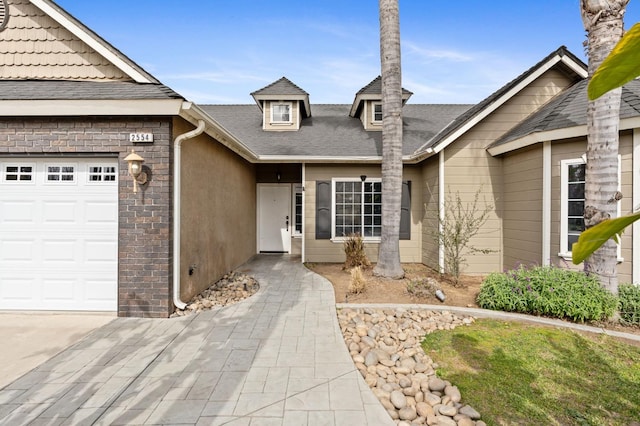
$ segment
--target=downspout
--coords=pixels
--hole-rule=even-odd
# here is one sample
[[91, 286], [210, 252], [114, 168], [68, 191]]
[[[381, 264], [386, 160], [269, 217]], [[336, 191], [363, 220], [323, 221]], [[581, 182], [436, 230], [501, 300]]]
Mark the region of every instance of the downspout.
[[183, 309], [187, 306], [180, 298], [180, 255], [181, 211], [181, 145], [184, 141], [195, 137], [203, 133], [206, 121], [199, 119], [197, 128], [177, 136], [174, 142], [174, 160], [173, 181], [174, 187], [173, 220], [173, 302], [176, 308]]
[[[439, 227], [438, 232], [439, 236], [443, 235], [444, 228], [443, 223], [445, 215], [445, 207], [446, 209], [445, 200], [445, 162], [444, 149], [439, 154], [438, 173], [439, 177], [438, 182], [438, 213], [439, 217], [438, 224]], [[444, 244], [439, 240], [438, 249], [438, 255], [439, 273], [445, 273], [445, 257]]]

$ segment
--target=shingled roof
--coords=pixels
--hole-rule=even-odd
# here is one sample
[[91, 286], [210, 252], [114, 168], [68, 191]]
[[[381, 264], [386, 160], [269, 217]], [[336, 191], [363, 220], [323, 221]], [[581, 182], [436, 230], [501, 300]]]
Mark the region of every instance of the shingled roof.
[[54, 81], [48, 80], [0, 80], [0, 100], [123, 100], [146, 99], [179, 99], [183, 97], [163, 84], [144, 84], [129, 82]]
[[[253, 105], [201, 105], [201, 108], [251, 150], [259, 156], [285, 159], [304, 158], [312, 162], [314, 157], [321, 160], [341, 159], [379, 161], [382, 155], [381, 140], [383, 134], [379, 131], [365, 131], [360, 120], [349, 116], [350, 105], [314, 104], [314, 116], [303, 121], [299, 130], [295, 132], [264, 132], [261, 125], [262, 115]], [[403, 109], [403, 155], [410, 156], [426, 140], [432, 137], [451, 120], [466, 111], [472, 105], [455, 105], [439, 104], [437, 105], [406, 105]]]
[[[490, 146], [488, 150], [496, 152], [496, 148], [538, 133], [580, 126], [587, 126], [587, 107], [588, 103], [587, 92], [588, 81], [584, 80], [575, 84], [567, 90], [559, 95], [527, 119], [512, 129]], [[625, 85], [622, 90], [620, 112], [620, 119], [640, 117], [640, 81], [634, 80]], [[586, 127], [582, 133], [586, 134]]]
[[419, 149], [419, 153], [423, 153], [446, 141], [451, 136], [482, 115], [490, 113], [492, 107], [495, 107], [509, 99], [510, 94], [529, 78], [537, 72], [541, 72], [551, 65], [557, 65], [559, 69], [572, 76], [575, 82], [582, 80], [586, 76], [587, 65], [577, 57], [570, 52], [565, 46], [562, 46], [526, 71], [505, 85], [457, 118], [444, 128], [433, 138], [426, 143]]

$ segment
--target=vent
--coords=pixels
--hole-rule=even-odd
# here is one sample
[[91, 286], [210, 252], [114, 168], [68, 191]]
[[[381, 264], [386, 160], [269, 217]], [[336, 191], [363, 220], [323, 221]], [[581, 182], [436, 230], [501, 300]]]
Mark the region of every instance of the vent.
[[0, 31], [4, 30], [7, 24], [9, 17], [8, 9], [8, 5], [6, 0], [0, 0]]

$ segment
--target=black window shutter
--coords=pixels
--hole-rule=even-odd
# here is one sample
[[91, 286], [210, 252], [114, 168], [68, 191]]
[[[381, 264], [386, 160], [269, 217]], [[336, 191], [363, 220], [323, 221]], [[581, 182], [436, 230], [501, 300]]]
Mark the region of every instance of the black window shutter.
[[332, 188], [331, 181], [316, 181], [316, 239], [331, 239], [331, 214], [332, 208], [331, 204], [332, 196], [331, 192]]
[[399, 238], [402, 240], [410, 240], [411, 236], [411, 181], [403, 181], [402, 189], [401, 206], [401, 214], [400, 227]]

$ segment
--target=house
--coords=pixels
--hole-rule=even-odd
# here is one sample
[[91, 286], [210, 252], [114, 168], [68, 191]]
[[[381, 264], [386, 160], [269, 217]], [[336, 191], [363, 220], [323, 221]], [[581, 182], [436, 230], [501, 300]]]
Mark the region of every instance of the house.
[[[122, 316], [165, 317], [226, 273], [258, 253], [292, 253], [305, 262], [342, 262], [342, 241], [351, 231], [363, 234], [370, 259], [376, 260], [381, 221], [381, 78], [365, 79], [351, 104], [333, 105], [312, 104], [312, 95], [285, 77], [253, 92], [254, 105], [195, 105], [162, 83], [50, 0], [6, 0], [6, 8], [0, 10], [0, 309], [113, 311]], [[401, 260], [442, 268], [444, 255], [433, 235], [438, 211], [453, 193], [471, 201], [476, 192], [495, 208], [485, 228], [473, 244], [491, 250], [491, 254], [470, 256], [467, 273], [484, 274], [525, 263], [565, 264], [571, 244], [580, 232], [586, 141], [586, 65], [562, 46], [477, 105], [419, 105], [410, 103], [411, 91], [403, 90], [404, 160], [401, 232]], [[632, 81], [623, 90], [620, 153], [623, 213], [640, 204], [640, 183], [633, 171], [639, 167], [640, 85]], [[640, 229], [624, 235], [620, 251], [620, 282], [640, 281]], [[143, 158], [141, 166], [130, 159]]]

